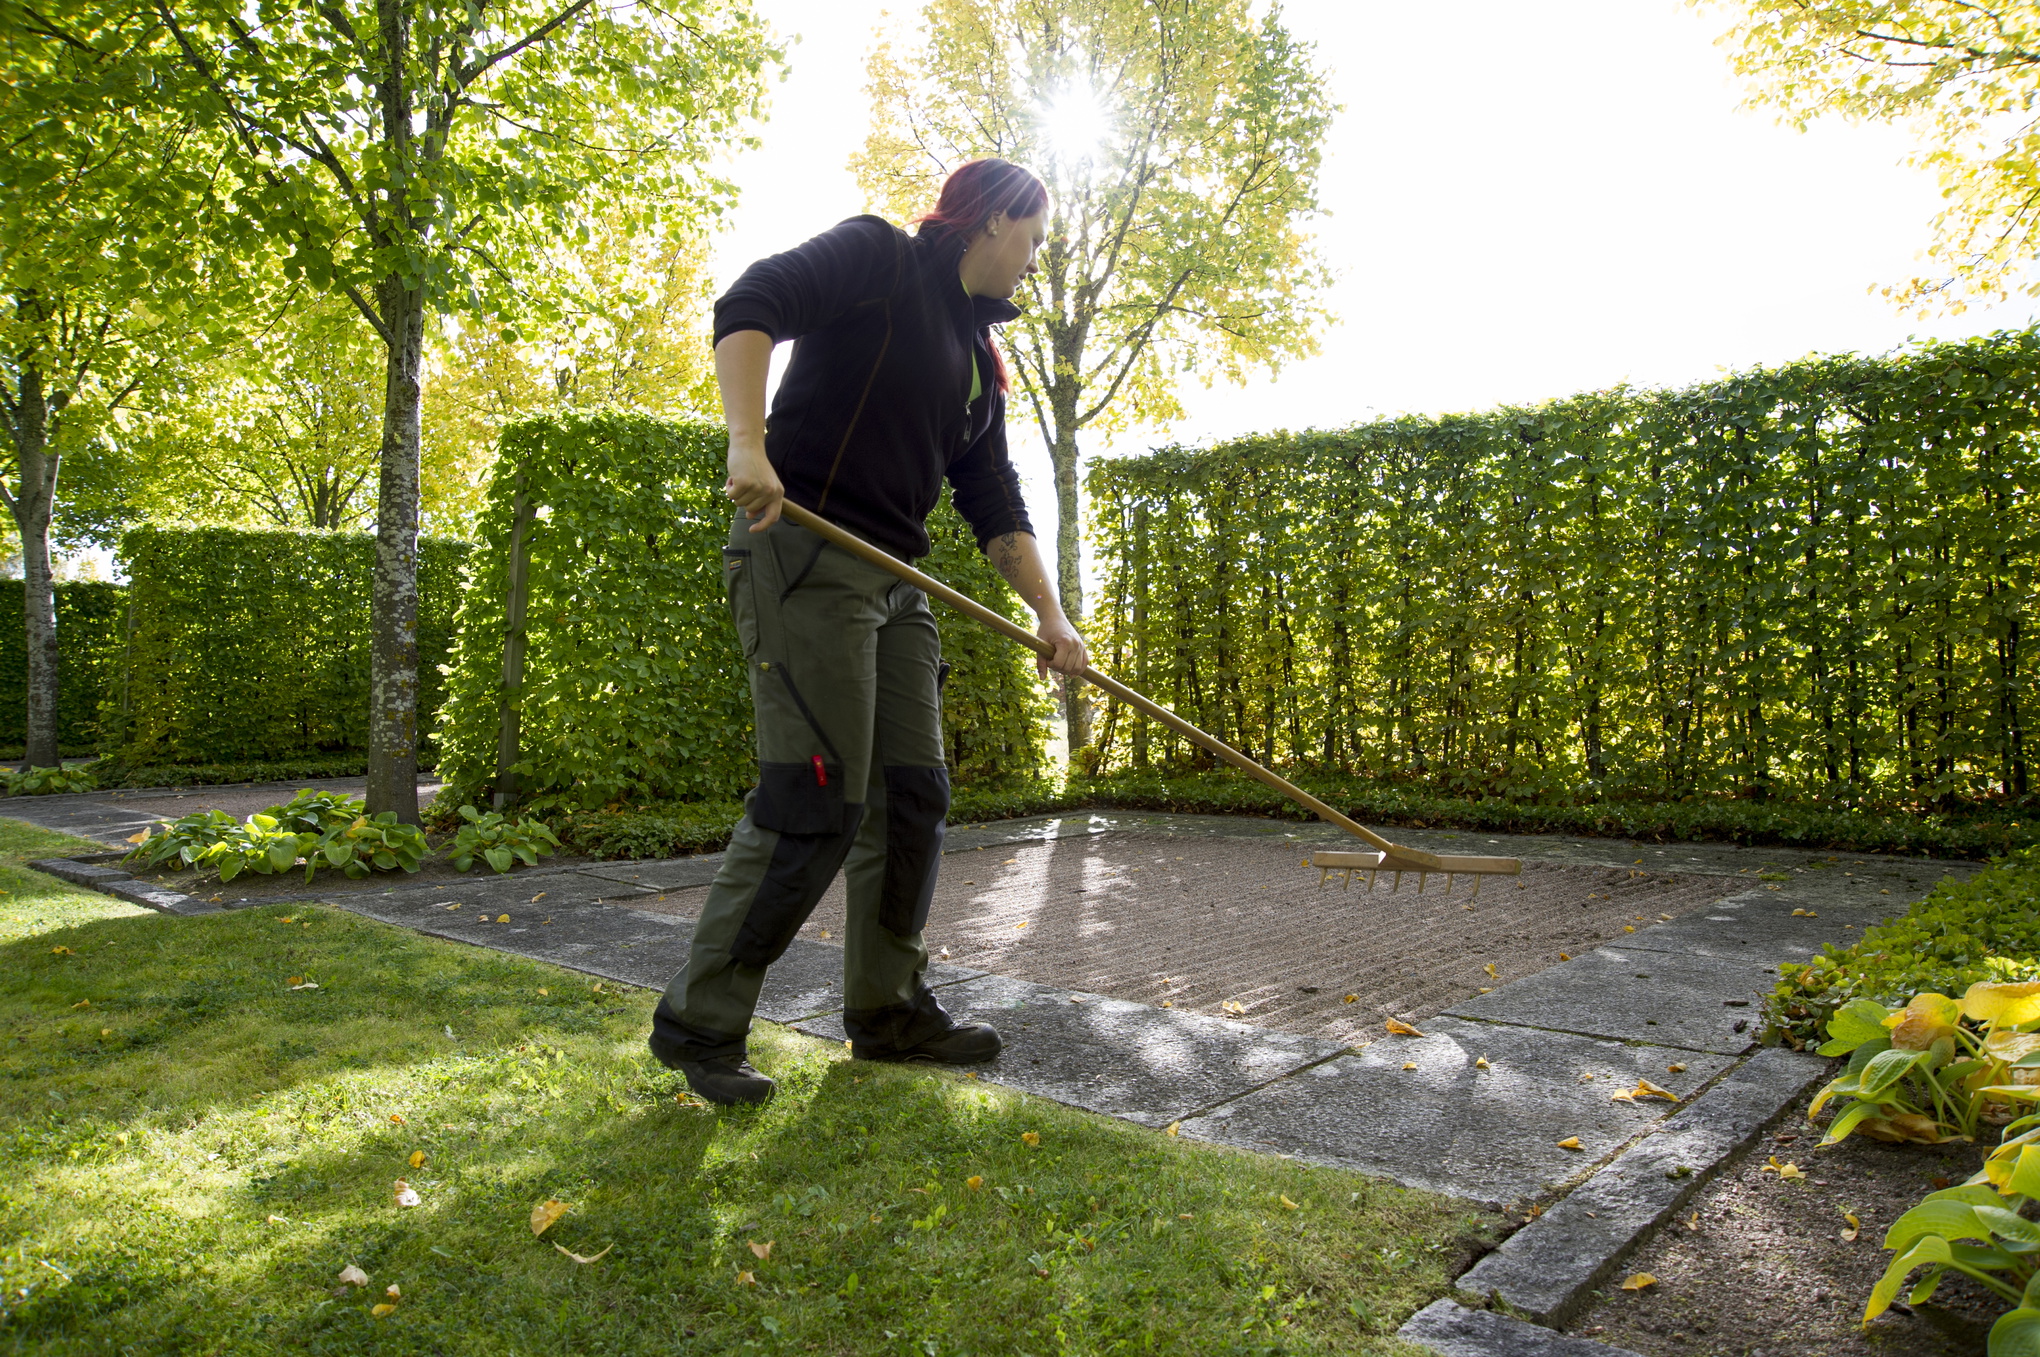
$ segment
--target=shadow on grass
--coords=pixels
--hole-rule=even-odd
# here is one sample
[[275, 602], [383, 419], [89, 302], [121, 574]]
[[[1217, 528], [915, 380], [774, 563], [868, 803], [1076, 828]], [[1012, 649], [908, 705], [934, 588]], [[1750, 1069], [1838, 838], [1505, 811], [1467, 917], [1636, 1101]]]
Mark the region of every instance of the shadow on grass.
[[[850, 1063], [841, 1048], [761, 1026], [752, 1047], [782, 1091], [768, 1108], [721, 1113], [696, 1105], [642, 1047], [653, 997], [540, 963], [434, 940], [321, 907], [296, 905], [199, 918], [110, 918], [0, 947], [0, 1157], [0, 1352], [637, 1352], [758, 1350], [929, 1353], [1389, 1351], [1379, 1336], [1445, 1286], [1481, 1224], [1455, 1205], [1360, 1178], [1194, 1145], [941, 1073]], [[553, 1197], [572, 1207], [541, 1239], [531, 1235], [531, 1207]], [[336, 1282], [348, 1263], [372, 1277], [360, 1290]], [[397, 1205], [399, 1177], [420, 1194], [418, 1207]]]

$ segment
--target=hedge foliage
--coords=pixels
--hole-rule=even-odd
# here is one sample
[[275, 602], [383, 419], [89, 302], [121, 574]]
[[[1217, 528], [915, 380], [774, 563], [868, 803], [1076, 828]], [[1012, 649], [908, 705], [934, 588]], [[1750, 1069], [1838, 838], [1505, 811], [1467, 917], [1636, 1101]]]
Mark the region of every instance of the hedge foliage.
[[[1524, 799], [1798, 798], [1893, 807], [2033, 792], [2026, 729], [2034, 717], [2033, 579], [2040, 538], [2040, 333], [2025, 331], [1921, 348], [1892, 358], [1822, 357], [1673, 392], [1617, 390], [1477, 415], [1391, 419], [1336, 432], [1278, 434], [1095, 464], [1088, 480], [1102, 589], [1090, 633], [1104, 668], [1261, 759], [1396, 780], [1444, 793]], [[1176, 736], [1109, 704], [1094, 736], [1103, 767], [1202, 766]]]
[[[733, 511], [722, 495], [726, 436], [721, 427], [606, 413], [538, 418], [508, 427], [478, 529], [482, 545], [459, 619], [460, 643], [451, 671], [441, 770], [459, 799], [479, 803], [495, 780], [514, 499], [520, 474], [538, 515], [528, 535], [527, 649], [520, 703], [519, 793], [533, 809], [587, 810], [636, 803], [730, 802], [755, 781], [748, 692], [724, 592], [719, 558]], [[977, 636], [971, 624], [945, 619], [945, 651], [954, 666], [944, 698], [951, 757], [959, 779], [1037, 774], [1043, 751], [1045, 709], [1024, 652]], [[945, 501], [930, 526], [937, 545], [925, 567], [993, 605], [1011, 597]], [[623, 835], [634, 844], [668, 833], [655, 827]], [[569, 826], [568, 841], [601, 847], [609, 838], [577, 839]], [[693, 842], [676, 830], [665, 841]]]
[[[143, 527], [126, 534], [120, 552], [132, 613], [124, 693], [108, 701], [102, 723], [113, 749], [129, 764], [206, 764], [286, 761], [367, 747], [369, 659], [369, 587], [374, 545], [370, 534], [221, 528], [174, 529]], [[428, 740], [445, 691], [440, 668], [448, 656], [468, 543], [428, 538], [419, 542], [419, 734]]]
[[1767, 1000], [1768, 1038], [1801, 1047], [1821, 1042], [1832, 1014], [1851, 999], [1868, 998], [1891, 1007], [1903, 1007], [1916, 995], [1930, 992], [1958, 998], [1974, 982], [2040, 981], [2040, 847], [2028, 847], [1963, 880], [1944, 880], [1902, 917], [1872, 927], [1847, 948], [1830, 944], [1808, 964], [1781, 964], [1781, 980]]
[[[123, 586], [106, 582], [82, 581], [56, 585], [56, 605], [59, 645], [58, 741], [60, 753], [70, 756], [94, 753], [99, 749], [101, 707], [117, 689], [121, 670], [127, 595]], [[25, 745], [27, 657], [22, 580], [0, 580], [0, 748], [20, 749]]]

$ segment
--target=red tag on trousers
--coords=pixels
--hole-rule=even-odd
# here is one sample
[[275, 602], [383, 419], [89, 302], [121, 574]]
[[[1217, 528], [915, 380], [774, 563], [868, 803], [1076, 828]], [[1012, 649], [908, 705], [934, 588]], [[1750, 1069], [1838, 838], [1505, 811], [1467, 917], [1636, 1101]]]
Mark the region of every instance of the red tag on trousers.
[[811, 758], [818, 786], [827, 786], [827, 780], [824, 762], [819, 754]]

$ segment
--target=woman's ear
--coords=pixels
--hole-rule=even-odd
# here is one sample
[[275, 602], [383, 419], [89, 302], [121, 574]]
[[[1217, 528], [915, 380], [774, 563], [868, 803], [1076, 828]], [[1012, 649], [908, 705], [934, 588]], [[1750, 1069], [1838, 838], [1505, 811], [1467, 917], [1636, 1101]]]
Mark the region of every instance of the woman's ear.
[[993, 213], [987, 220], [983, 228], [984, 234], [988, 237], [996, 237], [1007, 224], [1007, 217], [1003, 211]]

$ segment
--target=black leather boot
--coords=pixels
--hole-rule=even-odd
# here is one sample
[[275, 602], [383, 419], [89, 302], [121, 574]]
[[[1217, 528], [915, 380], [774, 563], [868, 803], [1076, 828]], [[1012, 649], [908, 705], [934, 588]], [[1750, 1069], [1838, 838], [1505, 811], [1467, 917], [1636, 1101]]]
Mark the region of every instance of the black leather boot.
[[678, 1061], [674, 1065], [685, 1077], [692, 1091], [709, 1102], [724, 1106], [764, 1103], [771, 1098], [776, 1088], [775, 1081], [755, 1070], [742, 1055], [700, 1061]]
[[1002, 1041], [994, 1028], [985, 1024], [955, 1025], [905, 1048], [882, 1048], [852, 1044], [853, 1059], [892, 1062], [930, 1062], [957, 1065], [985, 1063], [997, 1057], [1002, 1048]]

